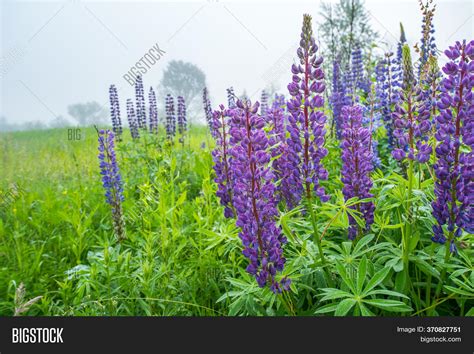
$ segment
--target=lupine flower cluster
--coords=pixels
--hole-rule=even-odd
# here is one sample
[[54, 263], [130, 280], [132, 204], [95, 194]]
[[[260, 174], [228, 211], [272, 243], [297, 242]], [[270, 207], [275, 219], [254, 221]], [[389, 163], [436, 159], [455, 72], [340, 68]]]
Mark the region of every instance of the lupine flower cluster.
[[213, 121], [213, 114], [212, 110], [208, 91], [206, 87], [204, 87], [203, 92], [203, 101], [204, 111], [206, 120], [212, 135], [213, 133], [212, 127]]
[[121, 140], [122, 130], [122, 126], [120, 114], [120, 109], [117, 89], [115, 85], [111, 85], [109, 90], [110, 106], [110, 110], [112, 123], [113, 131], [119, 142]]
[[114, 228], [115, 233], [119, 241], [125, 239], [125, 229], [123, 220], [122, 203], [124, 199], [123, 194], [122, 180], [117, 162], [115, 151], [115, 134], [109, 130], [100, 130], [98, 133], [99, 152], [98, 157], [99, 160], [103, 186], [105, 191], [106, 202], [111, 206]]
[[175, 112], [174, 101], [173, 97], [169, 94], [167, 94], [165, 103], [166, 117], [165, 127], [166, 131], [167, 139], [172, 140], [176, 133], [176, 119]]
[[284, 200], [291, 200], [292, 196], [287, 194], [290, 193], [291, 187], [287, 185], [289, 178], [285, 178], [290, 172], [291, 174], [288, 164], [286, 133], [285, 120], [286, 120], [284, 107], [284, 101], [281, 100], [282, 96], [276, 95], [271, 108], [267, 110], [266, 120], [268, 129], [269, 144], [271, 147], [271, 156], [273, 159], [272, 166], [277, 184], [278, 196], [278, 202], [282, 196]]
[[186, 107], [184, 98], [182, 96], [178, 96], [177, 101], [177, 113], [178, 133], [181, 135], [185, 134], [187, 129], [187, 128]]
[[403, 48], [403, 89], [400, 94], [400, 99], [393, 114], [395, 127], [394, 136], [397, 139], [398, 147], [392, 151], [392, 156], [397, 160], [401, 161], [406, 158], [423, 163], [429, 160], [432, 149], [427, 143], [428, 133], [431, 129], [430, 112], [426, 109], [426, 105], [421, 104], [423, 101], [423, 93], [420, 88], [416, 85], [416, 81], [414, 76], [409, 46], [405, 45]]
[[360, 47], [359, 47], [352, 51], [351, 66], [351, 78], [350, 83], [353, 99], [353, 101], [356, 96], [356, 91], [359, 90], [363, 93], [367, 95], [370, 90], [370, 84], [367, 79], [365, 73], [363, 61], [362, 56], [362, 51]]
[[134, 139], [138, 139], [140, 138], [140, 134], [138, 128], [139, 128], [135, 112], [133, 103], [131, 99], [127, 99], [126, 103], [127, 105], [127, 117], [131, 134], [132, 138]]
[[437, 162], [434, 166], [436, 177], [435, 192], [436, 200], [432, 203], [433, 215], [438, 222], [433, 228], [434, 235], [432, 241], [443, 244], [448, 240], [451, 252], [457, 252], [455, 238], [460, 236], [463, 230], [469, 233], [474, 233], [474, 100], [473, 96], [474, 78], [474, 41], [467, 42], [457, 42], [444, 52], [449, 60], [442, 70], [447, 75], [442, 81], [440, 87], [441, 91], [438, 102], [439, 114], [437, 118], [438, 128], [435, 135], [438, 142], [436, 149]]
[[323, 93], [325, 89], [324, 74], [321, 66], [324, 58], [315, 56], [318, 48], [315, 42], [311, 25], [311, 16], [304, 14], [303, 27], [301, 35], [300, 46], [297, 50], [299, 64], [292, 64], [293, 81], [287, 86], [292, 99], [286, 104], [290, 115], [288, 119], [289, 123], [287, 129], [290, 135], [287, 141], [288, 147], [288, 167], [291, 172], [287, 177], [287, 184], [292, 189], [286, 194], [291, 195], [291, 199], [285, 201], [290, 208], [298, 204], [302, 197], [304, 187], [308, 199], [312, 198], [313, 189], [322, 201], [326, 201], [330, 198], [326, 194], [324, 188], [320, 186], [320, 180], [327, 180], [328, 174], [320, 161], [327, 155], [327, 151], [324, 147], [326, 129], [325, 128], [326, 118], [322, 110], [324, 105]]
[[212, 153], [214, 165], [213, 167], [217, 177], [213, 180], [217, 183], [218, 188], [217, 195], [220, 199], [220, 203], [224, 206], [224, 214], [227, 219], [235, 216], [235, 212], [232, 199], [233, 192], [232, 187], [232, 177], [230, 149], [229, 141], [230, 137], [229, 130], [230, 120], [233, 114], [232, 109], [226, 109], [223, 105], [219, 105], [220, 110], [213, 111], [213, 126], [214, 136], [216, 140], [216, 146]]
[[359, 105], [362, 109], [363, 115], [362, 122], [363, 126], [369, 130], [370, 137], [369, 142], [369, 148], [372, 154], [372, 162], [374, 167], [380, 167], [381, 163], [380, 157], [378, 151], [378, 142], [375, 138], [376, 130], [382, 125], [381, 120], [381, 115], [377, 108], [377, 100], [375, 96], [375, 91], [376, 90], [372, 89], [369, 94], [367, 98], [367, 105]]
[[145, 129], [146, 131], [146, 113], [144, 93], [144, 89], [142, 77], [139, 74], [135, 83], [136, 108], [136, 115], [139, 129]]
[[396, 58], [399, 64], [403, 63], [402, 62], [402, 49], [404, 45], [405, 45], [407, 41], [403, 25], [400, 21], [400, 37], [399, 41], [397, 45], [397, 56]]
[[234, 114], [231, 120], [230, 138], [231, 150], [231, 167], [234, 180], [233, 185], [233, 202], [237, 215], [236, 225], [242, 229], [239, 234], [244, 246], [243, 254], [250, 260], [247, 270], [250, 274], [254, 275], [260, 287], [268, 285], [274, 293], [278, 293], [289, 288], [290, 280], [285, 277], [279, 281], [276, 278], [277, 272], [282, 271], [285, 263], [283, 255], [282, 245], [287, 242], [280, 229], [276, 224], [275, 219], [278, 214], [276, 206], [274, 176], [269, 166], [270, 160], [270, 155], [267, 150], [269, 142], [264, 130], [265, 120], [257, 114], [259, 106], [258, 102], [252, 105], [250, 101], [243, 102], [239, 99], [236, 104], [238, 109], [234, 110]]
[[423, 97], [422, 108], [419, 110], [427, 113], [424, 114], [429, 114], [429, 119], [432, 125], [432, 133], [434, 134], [438, 126], [436, 119], [437, 113], [437, 105], [439, 94], [439, 88], [440, 82], [442, 75], [439, 69], [436, 57], [430, 55], [421, 75], [420, 81]]
[[273, 99], [272, 105], [272, 109], [279, 108], [283, 108], [286, 106], [286, 102], [285, 97], [284, 95], [275, 94], [274, 101]]
[[[370, 148], [370, 143], [371, 135], [369, 129], [363, 127], [362, 122], [362, 108], [359, 106], [344, 106], [342, 112], [344, 122], [342, 134], [342, 158], [343, 164], [341, 172], [342, 176], [341, 180], [344, 184], [343, 193], [346, 200], [356, 197], [360, 199], [364, 199], [373, 197], [369, 190], [372, 188], [372, 182], [370, 178], [370, 174], [373, 169], [373, 155]], [[374, 204], [371, 202], [361, 202], [354, 209], [361, 213], [368, 229], [374, 220]], [[352, 241], [359, 235], [359, 227], [355, 219], [350, 214], [349, 219], [350, 224], [348, 236]]]
[[330, 99], [330, 102], [333, 114], [333, 126], [336, 133], [337, 138], [340, 139], [341, 135], [342, 123], [342, 108], [345, 104], [345, 90], [341, 75], [340, 64], [337, 58], [333, 63], [332, 87], [332, 91]]
[[389, 52], [385, 54], [384, 59], [380, 61], [376, 67], [376, 94], [378, 102], [377, 106], [381, 114], [386, 127], [389, 146], [393, 148], [393, 147], [397, 146], [396, 139], [394, 136], [394, 128], [393, 111], [400, 96], [400, 92], [402, 76], [398, 60], [393, 57], [393, 53]]
[[157, 134], [158, 134], [158, 114], [156, 96], [155, 92], [152, 87], [150, 87], [149, 94], [149, 129], [150, 133]]
[[434, 33], [435, 31], [433, 21], [434, 14], [436, 9], [436, 5], [433, 5], [433, 0], [426, 0], [426, 3], [423, 3], [423, 0], [419, 0], [420, 8], [422, 12], [422, 33], [421, 44], [419, 49], [420, 53], [420, 59], [419, 61], [418, 74], [420, 78], [428, 59], [431, 56], [437, 57], [437, 50], [435, 42]]

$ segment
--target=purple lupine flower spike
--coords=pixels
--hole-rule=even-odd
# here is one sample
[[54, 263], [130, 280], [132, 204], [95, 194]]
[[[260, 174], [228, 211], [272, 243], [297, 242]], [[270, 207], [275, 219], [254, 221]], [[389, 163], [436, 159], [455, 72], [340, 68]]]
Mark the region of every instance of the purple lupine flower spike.
[[239, 99], [236, 104], [238, 109], [233, 110], [234, 114], [231, 120], [230, 141], [232, 146], [230, 154], [232, 158], [231, 163], [232, 172], [234, 177], [233, 190], [233, 202], [237, 215], [236, 225], [242, 229], [239, 234], [244, 246], [243, 254], [250, 260], [247, 270], [250, 274], [254, 275], [260, 288], [269, 285], [273, 293], [278, 293], [289, 288], [290, 280], [285, 278], [277, 282], [276, 273], [282, 271], [285, 263], [282, 246], [287, 241], [274, 220], [278, 215], [273, 172], [269, 167], [271, 157], [268, 151], [268, 138], [264, 132], [265, 120], [257, 114], [259, 106], [258, 102], [252, 105], [250, 101], [243, 102]]
[[149, 94], [149, 127], [150, 133], [154, 134], [158, 134], [158, 112], [157, 107], [156, 96], [155, 92], [152, 87], [150, 87]]
[[441, 92], [438, 98], [439, 115], [437, 117], [438, 128], [435, 135], [438, 142], [435, 151], [438, 159], [434, 167], [436, 175], [435, 192], [436, 200], [432, 203], [433, 215], [438, 223], [433, 228], [434, 235], [432, 241], [443, 244], [448, 240], [451, 253], [455, 253], [457, 249], [455, 239], [461, 235], [463, 230], [469, 233], [474, 233], [474, 99], [473, 95], [474, 79], [474, 41], [467, 42], [455, 42], [456, 44], [445, 51], [448, 61], [442, 70], [446, 76], [442, 81], [440, 87]]
[[400, 99], [393, 114], [395, 130], [392, 132], [398, 143], [398, 147], [392, 150], [392, 155], [396, 160], [401, 161], [407, 158], [410, 160], [415, 160], [422, 164], [429, 160], [432, 149], [427, 142], [431, 128], [430, 115], [423, 104], [423, 93], [416, 83], [413, 71], [410, 52], [408, 45], [403, 46], [403, 88], [400, 94]]
[[121, 136], [123, 131], [122, 126], [120, 114], [120, 108], [118, 94], [117, 89], [115, 85], [111, 85], [109, 90], [110, 104], [110, 108], [113, 131], [117, 139], [117, 141], [121, 141]]
[[177, 114], [178, 132], [181, 136], [180, 139], [182, 143], [184, 142], [183, 135], [187, 132], [187, 128], [186, 107], [184, 98], [182, 96], [178, 96], [177, 101], [178, 101], [177, 106]]
[[131, 99], [127, 99], [127, 117], [129, 125], [130, 132], [133, 139], [139, 139], [140, 137], [138, 126], [137, 118], [136, 117], [133, 103]]
[[271, 108], [267, 110], [266, 120], [268, 128], [269, 145], [271, 146], [271, 156], [273, 159], [272, 166], [275, 177], [275, 182], [277, 182], [278, 202], [282, 196], [284, 200], [291, 200], [291, 187], [287, 185], [289, 179], [285, 177], [291, 172], [288, 163], [288, 158], [287, 153], [288, 149], [286, 140], [285, 111], [283, 107], [284, 103], [284, 97], [277, 96], [273, 103]]
[[389, 147], [393, 148], [398, 146], [396, 137], [394, 135], [395, 126], [394, 125], [393, 112], [395, 108], [395, 105], [399, 99], [400, 95], [401, 82], [402, 76], [398, 60], [394, 58], [392, 52], [385, 53], [384, 59], [377, 64], [376, 69], [376, 94], [378, 102], [377, 107], [381, 114], [386, 127]]
[[285, 108], [286, 106], [286, 102], [285, 97], [283, 94], [279, 95], [280, 94], [275, 94], [275, 95], [274, 99], [272, 103], [272, 107], [273, 109], [278, 108]]
[[435, 42], [434, 33], [435, 32], [433, 20], [434, 15], [436, 8], [436, 4], [433, 5], [433, 0], [426, 0], [425, 5], [422, 0], [419, 0], [420, 9], [422, 12], [422, 32], [421, 44], [419, 49], [420, 55], [418, 69], [418, 77], [421, 78], [424, 68], [427, 63], [430, 56], [437, 57], [437, 50]]
[[106, 201], [111, 207], [115, 234], [120, 242], [125, 238], [125, 230], [123, 218], [122, 203], [124, 199], [123, 194], [122, 180], [116, 158], [114, 140], [115, 140], [115, 136], [113, 132], [109, 130], [98, 130], [99, 154], [98, 153], [103, 185], [105, 192]]
[[[346, 200], [356, 197], [360, 199], [372, 198], [374, 196], [370, 192], [372, 185], [372, 181], [370, 175], [373, 169], [373, 154], [370, 148], [370, 130], [362, 126], [362, 108], [359, 106], [345, 106], [342, 110], [343, 120], [344, 120], [341, 145], [342, 149], [342, 158], [343, 164], [341, 172], [342, 176], [341, 180], [344, 184], [343, 193]], [[371, 202], [364, 202], [352, 207], [362, 214], [362, 216], [366, 223], [367, 230], [374, 221], [374, 204]], [[355, 219], [349, 215], [349, 220], [350, 224], [348, 238], [353, 240], [359, 235], [359, 227]]]
[[216, 176], [214, 180], [218, 186], [217, 196], [219, 197], [221, 205], [224, 205], [224, 214], [226, 218], [230, 218], [236, 216], [235, 210], [232, 203], [232, 194], [233, 196], [232, 183], [233, 180], [232, 175], [230, 150], [229, 139], [230, 141], [229, 127], [232, 114], [232, 110], [228, 109], [225, 109], [223, 105], [219, 105], [220, 110], [216, 110], [213, 114], [213, 126], [214, 136], [216, 139], [216, 146], [212, 153], [214, 165], [213, 166]]
[[172, 140], [174, 138], [176, 131], [176, 119], [175, 112], [174, 101], [173, 97], [169, 94], [167, 94], [165, 105], [166, 113], [166, 121], [165, 123], [166, 133], [168, 140]]
[[400, 21], [400, 37], [399, 41], [397, 45], [397, 58], [396, 58], [399, 64], [403, 63], [402, 62], [402, 49], [404, 45], [405, 45], [407, 41], [403, 25]]
[[332, 91], [330, 99], [330, 103], [332, 110], [333, 114], [333, 118], [332, 125], [337, 137], [339, 139], [341, 138], [342, 124], [342, 108], [344, 104], [345, 89], [342, 80], [339, 59], [335, 59], [333, 63]]
[[137, 118], [138, 126], [141, 129], [147, 129], [146, 124], [146, 113], [144, 93], [144, 90], [142, 78], [139, 74], [135, 83], [136, 106], [136, 114]]
[[365, 72], [362, 55], [362, 51], [360, 47], [358, 47], [352, 52], [351, 65], [351, 78], [350, 83], [351, 83], [353, 102], [355, 99], [357, 91], [364, 93], [366, 95], [370, 90], [370, 83], [366, 77]]
[[374, 85], [372, 87], [366, 99], [366, 104], [361, 106], [363, 114], [362, 122], [364, 127], [368, 128], [370, 136], [369, 143], [369, 148], [372, 155], [372, 162], [374, 167], [380, 167], [381, 163], [380, 157], [378, 151], [378, 141], [376, 138], [376, 133], [378, 129], [381, 125], [381, 115], [377, 108], [377, 102]]
[[290, 135], [287, 140], [288, 148], [288, 162], [291, 173], [287, 177], [287, 183], [291, 188], [291, 199], [285, 201], [290, 209], [300, 202], [304, 189], [308, 199], [312, 199], [313, 191], [323, 201], [329, 200], [329, 196], [325, 192], [324, 188], [320, 186], [320, 180], [327, 180], [328, 174], [321, 162], [328, 152], [324, 147], [326, 117], [323, 110], [324, 104], [323, 93], [325, 89], [324, 78], [322, 67], [323, 58], [315, 56], [318, 48], [315, 42], [311, 26], [311, 16], [304, 15], [300, 46], [297, 50], [299, 64], [292, 64], [293, 81], [287, 87], [292, 98], [286, 103], [289, 113], [287, 129]]
[[209, 127], [211, 133], [213, 136], [213, 126], [212, 128], [213, 120], [213, 114], [209, 96], [208, 88], [204, 87], [203, 92], [203, 104], [205, 115], [206, 121]]

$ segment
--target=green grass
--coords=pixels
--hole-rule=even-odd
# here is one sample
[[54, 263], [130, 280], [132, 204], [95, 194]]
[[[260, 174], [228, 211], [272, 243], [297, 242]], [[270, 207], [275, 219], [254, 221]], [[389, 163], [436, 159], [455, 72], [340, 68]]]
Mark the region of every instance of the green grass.
[[[14, 183], [25, 191], [0, 211], [0, 315], [9, 316], [28, 300], [37, 296], [43, 297], [23, 313], [31, 315], [311, 315], [323, 313], [339, 315], [464, 315], [472, 311], [474, 275], [472, 248], [462, 248], [459, 255], [444, 263], [444, 249], [430, 242], [432, 222], [430, 203], [433, 197], [433, 183], [426, 170], [419, 181], [415, 175], [412, 206], [415, 210], [414, 235], [410, 243], [409, 280], [405, 276], [401, 246], [407, 179], [392, 171], [398, 167], [389, 164], [384, 155], [385, 166], [373, 174], [376, 199], [376, 220], [370, 232], [356, 243], [347, 242], [348, 206], [358, 201], [343, 201], [339, 178], [340, 160], [337, 142], [328, 141], [329, 154], [324, 162], [331, 175], [325, 186], [332, 196], [331, 202], [315, 204], [316, 222], [323, 239], [321, 244], [329, 266], [326, 273], [321, 267], [310, 220], [298, 210], [282, 210], [279, 222], [289, 242], [285, 249], [287, 261], [284, 273], [292, 279], [292, 292], [276, 296], [267, 289], [260, 289], [253, 278], [245, 272], [246, 262], [241, 253], [241, 243], [233, 220], [225, 219], [217, 198], [211, 156], [212, 140], [204, 127], [193, 127], [184, 146], [177, 142], [172, 146], [148, 136], [135, 143], [130, 140], [128, 131], [124, 132], [125, 141], [119, 144], [117, 155], [124, 183], [124, 209], [127, 239], [119, 244], [114, 236], [110, 211], [103, 194], [97, 157], [97, 135], [93, 128], [82, 129], [82, 140], [68, 141], [67, 129], [8, 133], [0, 134], [0, 189], [6, 193]], [[15, 294], [21, 282], [25, 285], [26, 293], [23, 303]], [[447, 276], [439, 294], [434, 294], [444, 268]], [[472, 245], [473, 235], [462, 235], [466, 246]], [[336, 288], [328, 287], [328, 275], [334, 281]], [[375, 277], [377, 282], [371, 292], [368, 288]]]

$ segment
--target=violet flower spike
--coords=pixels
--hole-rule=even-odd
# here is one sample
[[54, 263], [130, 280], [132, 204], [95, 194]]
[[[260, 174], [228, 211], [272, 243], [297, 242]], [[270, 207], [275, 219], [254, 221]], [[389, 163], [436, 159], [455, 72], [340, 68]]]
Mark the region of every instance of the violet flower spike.
[[212, 129], [213, 115], [212, 109], [209, 97], [209, 93], [206, 87], [204, 87], [203, 92], [203, 104], [205, 115], [206, 121], [209, 127], [212, 136], [214, 134]]
[[377, 64], [376, 69], [376, 84], [377, 110], [381, 113], [387, 132], [388, 143], [390, 148], [398, 147], [397, 139], [394, 135], [395, 125], [393, 113], [396, 105], [400, 97], [400, 94], [402, 75], [399, 64], [397, 59], [393, 58], [393, 54], [389, 52], [385, 54], [384, 59]]
[[146, 110], [145, 105], [144, 90], [143, 83], [141, 75], [138, 75], [135, 84], [136, 107], [136, 114], [137, 118], [138, 126], [141, 129], [147, 129], [146, 124]]
[[419, 49], [420, 55], [418, 67], [418, 77], [421, 79], [425, 65], [426, 65], [430, 56], [437, 57], [437, 50], [435, 42], [434, 34], [435, 30], [434, 28], [433, 19], [436, 8], [436, 4], [433, 5], [433, 0], [426, 0], [426, 3], [423, 3], [423, 0], [419, 0], [420, 9], [422, 12], [422, 32], [421, 44]]
[[216, 178], [214, 180], [217, 184], [218, 188], [217, 195], [220, 199], [220, 203], [224, 208], [224, 216], [227, 218], [235, 217], [236, 213], [232, 203], [233, 197], [232, 182], [233, 180], [231, 166], [229, 126], [233, 111], [229, 109], [225, 109], [223, 105], [219, 105], [220, 110], [213, 111], [213, 131], [215, 132], [214, 136], [216, 140], [216, 146], [212, 152], [213, 161], [214, 163], [213, 168], [216, 174]]
[[175, 136], [176, 132], [176, 121], [175, 110], [174, 101], [173, 97], [169, 94], [167, 94], [165, 103], [166, 117], [165, 127], [166, 129], [166, 135], [168, 140], [172, 140]]
[[282, 271], [285, 263], [282, 246], [287, 242], [275, 220], [278, 214], [275, 197], [274, 175], [269, 167], [270, 161], [270, 155], [268, 151], [268, 139], [263, 128], [265, 123], [262, 117], [256, 114], [259, 107], [258, 102], [252, 105], [250, 101], [243, 102], [239, 99], [236, 104], [238, 108], [234, 110], [234, 114], [231, 120], [231, 167], [234, 178], [233, 189], [233, 202], [237, 215], [236, 225], [241, 228], [239, 235], [244, 246], [243, 255], [250, 260], [247, 270], [250, 274], [254, 275], [260, 288], [269, 285], [271, 290], [276, 294], [288, 289], [291, 281], [285, 277], [279, 281], [276, 279], [277, 273]]
[[267, 110], [266, 121], [268, 132], [268, 136], [269, 144], [271, 148], [270, 152], [273, 159], [272, 166], [278, 193], [276, 197], [280, 201], [282, 197], [285, 200], [291, 200], [291, 187], [287, 184], [289, 180], [288, 175], [292, 172], [288, 164], [288, 157], [287, 155], [288, 149], [286, 137], [286, 131], [285, 120], [286, 122], [285, 111], [282, 104], [284, 104], [284, 97], [277, 96], [273, 103], [271, 108]]
[[[342, 148], [342, 158], [343, 164], [341, 172], [342, 176], [341, 181], [345, 184], [342, 191], [346, 201], [355, 197], [362, 199], [372, 198], [374, 196], [369, 192], [373, 184], [369, 174], [373, 171], [373, 153], [370, 148], [370, 143], [371, 135], [369, 129], [362, 126], [362, 110], [361, 106], [345, 106], [342, 110], [344, 121], [341, 146]], [[355, 219], [349, 214], [349, 229], [348, 236], [350, 240], [354, 240], [358, 236], [362, 236], [362, 232], [369, 229], [374, 220], [374, 206], [373, 202], [362, 202], [350, 208], [357, 210], [365, 221], [365, 230], [360, 229]]]
[[467, 42], [457, 42], [445, 51], [448, 61], [442, 70], [446, 76], [442, 81], [440, 87], [441, 92], [438, 98], [439, 115], [437, 116], [438, 128], [435, 135], [438, 142], [435, 151], [438, 160], [434, 166], [436, 176], [435, 191], [436, 200], [432, 202], [433, 214], [437, 222], [433, 229], [434, 234], [432, 241], [442, 244], [449, 242], [449, 252], [457, 253], [456, 238], [461, 236], [463, 230], [469, 233], [474, 233], [474, 99], [473, 95], [474, 79], [474, 41]]
[[109, 130], [100, 130], [98, 133], [99, 151], [98, 158], [102, 177], [102, 181], [105, 192], [106, 201], [111, 207], [114, 229], [116, 235], [119, 241], [125, 240], [125, 230], [123, 218], [122, 203], [124, 199], [123, 194], [122, 180], [116, 158], [115, 149], [115, 136], [113, 132]]
[[400, 65], [402, 62], [402, 48], [406, 43], [407, 41], [403, 25], [400, 21], [400, 37], [399, 41], [397, 45], [397, 61]]
[[181, 136], [180, 139], [181, 143], [184, 143], [183, 135], [187, 133], [187, 129], [186, 107], [184, 98], [182, 96], [178, 96], [177, 101], [178, 101], [177, 106], [177, 114], [178, 132]]
[[155, 92], [152, 87], [150, 87], [149, 94], [149, 127], [150, 133], [154, 134], [158, 134], [158, 112], [157, 107], [156, 96]]
[[137, 119], [136, 117], [133, 103], [131, 99], [127, 99], [127, 117], [130, 131], [131, 135], [134, 140], [140, 138], [140, 134], [138, 128], [138, 124]]
[[346, 93], [341, 74], [339, 59], [335, 59], [333, 63], [332, 88], [332, 92], [330, 98], [330, 103], [332, 110], [333, 114], [332, 125], [332, 131], [336, 133], [336, 137], [339, 139], [341, 138], [342, 124], [342, 108], [345, 104], [344, 97]]
[[109, 90], [110, 106], [110, 111], [113, 131], [118, 141], [122, 141], [121, 136], [123, 131], [122, 126], [120, 114], [120, 108], [117, 88], [115, 85], [111, 85]]
[[431, 128], [430, 113], [423, 104], [424, 97], [420, 88], [417, 84], [414, 76], [409, 46], [405, 45], [403, 48], [403, 88], [400, 94], [400, 99], [393, 114], [394, 124], [395, 128], [393, 135], [397, 139], [398, 147], [392, 150], [392, 155], [396, 160], [401, 161], [405, 159], [414, 160], [420, 163], [424, 163], [428, 161], [432, 150], [431, 146], [427, 142]]
[[300, 46], [297, 51], [299, 64], [292, 64], [293, 81], [287, 87], [292, 98], [286, 103], [289, 113], [287, 129], [289, 133], [287, 140], [288, 148], [288, 166], [291, 172], [286, 182], [291, 188], [291, 199], [285, 201], [290, 209], [300, 202], [304, 189], [308, 200], [312, 200], [313, 192], [324, 202], [330, 199], [326, 192], [320, 184], [320, 180], [327, 180], [328, 174], [322, 164], [322, 160], [329, 152], [324, 148], [326, 129], [325, 130], [326, 117], [324, 113], [324, 100], [323, 95], [325, 88], [322, 66], [323, 58], [315, 56], [318, 48], [313, 37], [311, 25], [311, 16], [305, 14], [301, 36]]

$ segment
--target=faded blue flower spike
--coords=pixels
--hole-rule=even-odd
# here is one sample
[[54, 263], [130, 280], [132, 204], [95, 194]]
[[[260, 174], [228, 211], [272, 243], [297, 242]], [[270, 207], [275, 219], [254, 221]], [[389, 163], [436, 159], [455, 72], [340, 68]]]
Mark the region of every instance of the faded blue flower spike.
[[114, 139], [115, 141], [115, 136], [113, 132], [109, 130], [100, 130], [98, 133], [99, 151], [98, 158], [102, 177], [102, 181], [105, 192], [106, 201], [111, 207], [114, 229], [116, 235], [119, 241], [125, 239], [125, 231], [123, 219], [122, 204], [124, 199], [123, 194], [122, 182], [120, 173], [116, 158]]

